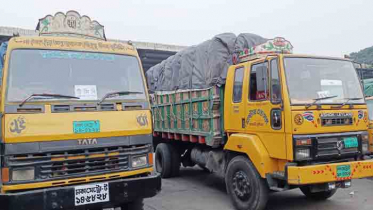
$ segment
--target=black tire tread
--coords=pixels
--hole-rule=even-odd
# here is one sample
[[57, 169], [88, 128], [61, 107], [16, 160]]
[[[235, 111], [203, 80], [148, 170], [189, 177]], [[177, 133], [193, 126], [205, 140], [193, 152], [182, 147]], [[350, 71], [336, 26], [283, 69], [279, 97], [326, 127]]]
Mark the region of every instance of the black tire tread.
[[171, 152], [170, 145], [165, 143], [161, 143], [157, 145], [155, 156], [156, 160], [154, 161], [157, 161], [158, 157], [161, 156], [162, 156], [162, 166], [161, 177], [164, 178], [169, 178], [171, 177], [172, 169], [172, 164], [171, 159], [172, 161], [172, 156]]
[[121, 207], [121, 210], [144, 210], [144, 206], [143, 199], [139, 199], [137, 200], [123, 204]]
[[[269, 192], [269, 188], [266, 182], [260, 175], [253, 164], [252, 163], [247, 157], [243, 156], [240, 155], [235, 157], [229, 162], [226, 173], [225, 177], [226, 187], [232, 203], [236, 209], [241, 210], [263, 210], [266, 206], [268, 199]], [[259, 195], [256, 200], [255, 203], [243, 203], [237, 202], [237, 198], [230, 192], [230, 185], [229, 187], [230, 181], [230, 174], [230, 170], [235, 164], [239, 164], [243, 168], [247, 167], [246, 169], [250, 173], [246, 175], [253, 175], [251, 176], [254, 180], [255, 178], [254, 183], [258, 183], [258, 188], [252, 190], [254, 190], [259, 191]]]
[[311, 192], [309, 186], [302, 186], [304, 187], [300, 187], [300, 189], [304, 195], [308, 198], [315, 200], [326, 200], [333, 196], [336, 193], [337, 189], [325, 191], [319, 192]]
[[181, 162], [181, 156], [179, 152], [175, 146], [171, 145], [169, 145], [171, 153], [171, 158], [172, 156], [171, 163], [171, 177], [175, 177], [179, 175]]

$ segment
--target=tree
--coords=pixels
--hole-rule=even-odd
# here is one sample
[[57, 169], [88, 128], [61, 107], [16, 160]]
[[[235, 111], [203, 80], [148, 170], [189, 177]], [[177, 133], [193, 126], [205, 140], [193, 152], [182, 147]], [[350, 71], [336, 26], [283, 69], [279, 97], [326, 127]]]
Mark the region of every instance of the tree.
[[358, 52], [354, 52], [350, 54], [351, 59], [355, 61], [355, 62], [362, 63], [370, 65], [373, 65], [373, 46], [371, 47], [370, 47], [363, 49]]

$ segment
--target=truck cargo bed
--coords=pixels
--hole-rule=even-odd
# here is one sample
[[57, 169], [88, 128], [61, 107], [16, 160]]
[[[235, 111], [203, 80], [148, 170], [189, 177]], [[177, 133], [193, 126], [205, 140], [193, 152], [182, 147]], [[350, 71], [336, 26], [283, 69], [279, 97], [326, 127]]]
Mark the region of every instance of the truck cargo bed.
[[191, 142], [209, 145], [213, 147], [217, 147], [224, 143], [223, 113], [224, 88], [215, 86], [207, 89], [198, 89], [178, 91], [157, 92], [152, 95], [152, 106], [154, 125], [154, 136], [159, 136], [165, 139]]

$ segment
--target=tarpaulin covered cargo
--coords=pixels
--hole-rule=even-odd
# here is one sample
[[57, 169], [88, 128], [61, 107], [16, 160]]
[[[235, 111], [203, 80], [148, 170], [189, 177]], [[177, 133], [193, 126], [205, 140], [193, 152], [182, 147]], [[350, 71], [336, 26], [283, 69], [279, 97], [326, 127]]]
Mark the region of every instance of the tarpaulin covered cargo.
[[255, 34], [246, 33], [237, 35], [231, 33], [222, 33], [198, 45], [189, 47], [179, 52], [175, 55], [170, 57], [161, 63], [156, 65], [148, 70], [146, 74], [148, 85], [150, 91], [166, 91], [192, 89], [199, 89], [208, 88], [215, 85], [219, 86], [225, 83], [228, 66], [232, 64], [232, 55], [250, 47], [266, 42], [268, 40]]
[[365, 79], [363, 80], [364, 90], [364, 94], [366, 97], [370, 97], [373, 96], [373, 79]]

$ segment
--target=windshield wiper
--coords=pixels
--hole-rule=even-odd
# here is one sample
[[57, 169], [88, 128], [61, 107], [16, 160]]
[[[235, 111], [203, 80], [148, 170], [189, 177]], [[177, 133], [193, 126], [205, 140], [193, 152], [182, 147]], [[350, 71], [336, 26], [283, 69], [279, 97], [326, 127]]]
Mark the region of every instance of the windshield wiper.
[[[360, 100], [364, 98], [344, 98], [344, 100], [347, 100], [345, 102], [340, 105], [334, 106], [331, 108], [341, 108], [346, 105], [349, 101], [356, 100]], [[352, 107], [351, 108], [352, 104], [349, 104], [350, 106], [351, 109]]]
[[98, 105], [100, 105], [105, 99], [114, 97], [126, 95], [137, 94], [142, 94], [143, 92], [127, 91], [115, 91], [117, 92], [112, 92], [108, 93], [103, 97], [102, 98], [97, 104]]
[[66, 95], [56, 94], [43, 93], [41, 94], [33, 94], [28, 97], [19, 104], [20, 108], [21, 107], [28, 101], [35, 97], [45, 97], [60, 98], [77, 99], [81, 99], [78, 97]]
[[306, 108], [308, 108], [314, 105], [319, 101], [321, 100], [334, 98], [338, 96], [336, 95], [332, 96], [323, 97], [314, 99], [313, 98], [314, 102], [310, 104], [306, 104]]

